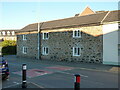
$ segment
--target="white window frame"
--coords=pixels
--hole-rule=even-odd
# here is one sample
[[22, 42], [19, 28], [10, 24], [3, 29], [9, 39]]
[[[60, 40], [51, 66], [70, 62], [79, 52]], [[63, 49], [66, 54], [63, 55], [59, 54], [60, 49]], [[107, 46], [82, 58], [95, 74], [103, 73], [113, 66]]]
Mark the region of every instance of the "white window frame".
[[7, 31], [7, 35], [10, 35], [10, 31]]
[[[42, 49], [43, 55], [48, 55], [49, 53], [49, 48], [47, 47], [43, 47]], [[48, 48], [48, 53], [47, 51]]]
[[25, 33], [23, 36], [23, 40], [27, 40], [27, 35]]
[[10, 32], [13, 34], [11, 35], [15, 35], [15, 31]]
[[6, 32], [4, 31], [2, 31], [2, 35], [6, 35]]
[[27, 54], [28, 50], [28, 48], [27, 47], [23, 47], [23, 54]]
[[[81, 48], [79, 47], [73, 47], [73, 56], [80, 56], [81, 54]], [[76, 52], [75, 50], [76, 48]]]
[[[81, 38], [81, 30], [77, 29], [78, 30], [73, 30], [73, 38]], [[75, 33], [76, 31], [76, 35]]]
[[[45, 40], [49, 39], [49, 33], [47, 32], [46, 33], [43, 33], [43, 38]], [[47, 34], [48, 34], [48, 35]], [[48, 36], [48, 37], [47, 37]]]

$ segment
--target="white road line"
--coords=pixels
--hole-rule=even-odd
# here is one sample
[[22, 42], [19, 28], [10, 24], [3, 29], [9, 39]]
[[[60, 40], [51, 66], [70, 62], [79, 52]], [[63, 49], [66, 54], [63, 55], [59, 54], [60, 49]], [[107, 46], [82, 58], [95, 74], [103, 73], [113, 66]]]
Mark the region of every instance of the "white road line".
[[15, 82], [12, 83], [16, 84], [20, 84], [21, 83]]
[[12, 85], [10, 85], [6, 87], [3, 88], [7, 88], [12, 87], [18, 85], [16, 84]]
[[[69, 73], [60, 71], [57, 72], [61, 73], [68, 74], [73, 76], [74, 74]], [[80, 75], [80, 76], [85, 77], [87, 78], [88, 76], [81, 74]]]
[[40, 88], [45, 88], [43, 86], [39, 86], [38, 84], [31, 82], [29, 82], [35, 85]]
[[[16, 85], [21, 84], [17, 82], [13, 82], [13, 84], [12, 85], [9, 85], [10, 86], [4, 87], [4, 88], [8, 88], [13, 86], [16, 86]], [[13, 85], [14, 84], [14, 85]]]

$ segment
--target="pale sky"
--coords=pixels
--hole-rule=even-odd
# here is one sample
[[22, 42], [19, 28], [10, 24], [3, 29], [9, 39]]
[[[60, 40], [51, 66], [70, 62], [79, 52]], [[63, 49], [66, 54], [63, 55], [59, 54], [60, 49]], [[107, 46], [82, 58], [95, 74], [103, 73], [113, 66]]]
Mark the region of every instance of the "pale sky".
[[0, 30], [5, 29], [20, 29], [24, 27], [29, 24], [38, 22], [54, 20], [59, 19], [65, 18], [72, 17], [76, 14], [81, 12], [86, 8], [84, 7], [88, 6], [94, 11], [106, 10], [107, 11], [118, 10], [118, 2], [0, 2]]

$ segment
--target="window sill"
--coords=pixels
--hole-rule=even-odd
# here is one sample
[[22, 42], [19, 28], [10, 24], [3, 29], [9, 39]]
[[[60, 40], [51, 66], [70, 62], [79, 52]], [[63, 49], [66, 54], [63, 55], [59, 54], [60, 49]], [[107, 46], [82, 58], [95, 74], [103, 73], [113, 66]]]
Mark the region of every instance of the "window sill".
[[81, 56], [79, 55], [72, 55], [75, 56]]
[[75, 38], [82, 38], [80, 37], [72, 37]]

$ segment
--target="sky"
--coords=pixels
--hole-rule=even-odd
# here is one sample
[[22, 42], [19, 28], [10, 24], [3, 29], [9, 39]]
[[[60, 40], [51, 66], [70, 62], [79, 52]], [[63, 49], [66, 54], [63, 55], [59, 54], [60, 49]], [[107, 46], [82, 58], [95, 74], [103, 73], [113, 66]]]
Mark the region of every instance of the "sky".
[[53, 20], [66, 18], [73, 17], [75, 14], [80, 13], [85, 9], [85, 7], [89, 6], [93, 11], [98, 11], [105, 10], [107, 11], [118, 10], [118, 2], [0, 2], [0, 30], [9, 29], [21, 29], [29, 24], [30, 24], [38, 22], [49, 21]]

